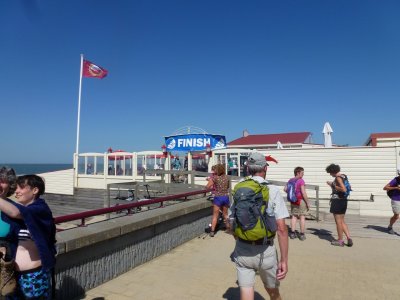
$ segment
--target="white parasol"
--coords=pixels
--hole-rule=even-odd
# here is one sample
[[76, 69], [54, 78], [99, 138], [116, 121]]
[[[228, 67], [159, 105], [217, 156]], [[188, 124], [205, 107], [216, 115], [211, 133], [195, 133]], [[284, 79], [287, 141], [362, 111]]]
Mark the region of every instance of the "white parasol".
[[322, 132], [324, 135], [324, 146], [327, 147], [332, 147], [332, 135], [333, 131], [328, 121], [324, 125], [323, 131]]

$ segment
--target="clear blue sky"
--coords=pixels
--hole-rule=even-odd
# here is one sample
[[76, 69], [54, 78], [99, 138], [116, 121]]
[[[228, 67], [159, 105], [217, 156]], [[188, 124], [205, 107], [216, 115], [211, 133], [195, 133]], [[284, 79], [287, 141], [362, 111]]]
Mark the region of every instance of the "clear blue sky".
[[186, 0], [100, 1], [1, 0], [0, 5], [0, 32], [2, 140], [0, 151], [1, 162], [70, 163], [75, 150], [80, 58], [81, 52], [89, 60], [107, 69], [110, 73], [104, 80], [83, 78], [81, 114], [80, 152], [105, 152], [108, 147], [130, 151], [159, 150], [165, 136], [184, 126], [198, 126], [210, 133], [225, 134], [228, 142], [241, 136], [244, 129], [254, 134], [308, 131], [313, 132], [314, 142], [323, 143], [322, 128], [327, 120], [333, 128], [333, 142], [337, 144], [362, 145], [372, 132], [399, 132], [400, 70], [400, 2], [368, 0], [322, 1], [278, 1]]

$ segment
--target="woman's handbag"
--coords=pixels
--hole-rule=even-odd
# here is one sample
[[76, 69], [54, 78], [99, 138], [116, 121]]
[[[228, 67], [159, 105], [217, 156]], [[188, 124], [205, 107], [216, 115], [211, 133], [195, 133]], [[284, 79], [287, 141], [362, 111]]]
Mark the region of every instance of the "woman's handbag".
[[0, 293], [2, 296], [6, 296], [14, 292], [17, 286], [15, 268], [15, 260], [11, 258], [9, 259], [10, 256], [9, 253], [10, 250], [8, 246], [3, 243], [0, 246]]

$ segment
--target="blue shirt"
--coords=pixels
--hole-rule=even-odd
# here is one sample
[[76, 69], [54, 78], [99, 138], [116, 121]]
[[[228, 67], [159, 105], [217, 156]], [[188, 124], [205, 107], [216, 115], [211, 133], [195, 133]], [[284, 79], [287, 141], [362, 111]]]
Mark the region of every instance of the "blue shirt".
[[6, 238], [10, 232], [10, 229], [11, 227], [9, 223], [3, 220], [3, 215], [4, 215], [1, 211], [0, 214], [0, 238]]
[[[400, 190], [393, 190], [391, 200], [398, 201], [400, 201]], [[395, 187], [399, 185], [398, 184], [397, 177], [395, 177], [395, 178], [391, 180], [389, 184], [391, 187]]]
[[56, 241], [55, 237], [56, 229], [52, 213], [46, 202], [43, 199], [39, 198], [32, 203], [26, 206], [20, 204], [9, 200], [9, 202], [16, 206], [19, 210], [22, 216], [22, 219], [13, 219], [7, 216], [7, 220], [6, 221], [10, 223], [11, 227], [9, 238], [13, 251], [14, 249], [13, 257], [15, 257], [17, 245], [18, 245], [18, 232], [22, 229], [28, 229], [38, 250], [42, 265], [42, 267], [46, 272], [55, 266], [56, 258], [55, 259], [56, 251], [55, 245]]

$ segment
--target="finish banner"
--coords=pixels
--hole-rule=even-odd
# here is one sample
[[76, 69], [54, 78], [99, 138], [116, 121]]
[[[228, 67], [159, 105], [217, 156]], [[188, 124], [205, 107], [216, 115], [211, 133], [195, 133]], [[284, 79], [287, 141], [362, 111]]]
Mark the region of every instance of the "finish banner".
[[178, 135], [165, 137], [165, 142], [168, 152], [175, 151], [202, 151], [206, 150], [206, 146], [209, 144], [212, 150], [222, 149], [226, 148], [226, 141], [225, 136], [220, 135], [206, 134], [188, 134], [186, 135]]

